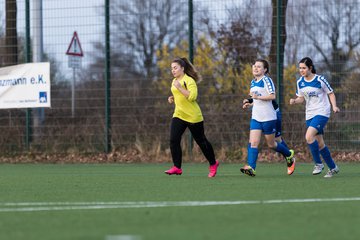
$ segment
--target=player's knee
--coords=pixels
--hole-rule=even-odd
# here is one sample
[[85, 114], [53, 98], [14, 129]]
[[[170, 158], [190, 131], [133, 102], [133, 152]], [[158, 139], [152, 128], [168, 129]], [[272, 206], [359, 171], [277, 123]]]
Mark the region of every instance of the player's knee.
[[276, 149], [276, 142], [274, 141], [270, 141], [272, 142], [267, 142], [268, 147], [272, 149]]
[[315, 141], [315, 137], [310, 134], [306, 134], [305, 137], [307, 143], [309, 144]]
[[318, 141], [319, 149], [321, 150], [325, 147], [325, 143], [320, 141], [319, 143]]
[[175, 139], [170, 139], [170, 145], [171, 147], [180, 145], [181, 143], [181, 138], [180, 140], [178, 139], [177, 139], [173, 138]]
[[259, 144], [259, 142], [257, 141], [253, 141], [250, 143], [250, 147], [253, 148], [258, 148]]

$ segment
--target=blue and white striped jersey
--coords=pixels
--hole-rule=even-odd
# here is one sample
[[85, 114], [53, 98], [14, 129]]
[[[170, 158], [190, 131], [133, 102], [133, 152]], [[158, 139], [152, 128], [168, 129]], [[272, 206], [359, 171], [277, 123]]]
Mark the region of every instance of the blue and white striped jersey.
[[[254, 99], [252, 111], [252, 119], [261, 122], [276, 120], [277, 119], [276, 112], [273, 107], [272, 102], [271, 100], [266, 101], [264, 100]], [[254, 94], [258, 96], [267, 96], [271, 94], [275, 94], [275, 87], [273, 82], [271, 78], [265, 75], [262, 79], [258, 80], [254, 79], [251, 81], [250, 92], [250, 93]]]
[[326, 117], [330, 117], [331, 109], [330, 100], [329, 102], [328, 94], [333, 92], [333, 90], [328, 82], [324, 76], [319, 75], [315, 75], [315, 76], [312, 80], [308, 81], [303, 77], [299, 78], [297, 81], [297, 86], [296, 95], [304, 97], [306, 101], [306, 120], [310, 119], [317, 115], [325, 116]]

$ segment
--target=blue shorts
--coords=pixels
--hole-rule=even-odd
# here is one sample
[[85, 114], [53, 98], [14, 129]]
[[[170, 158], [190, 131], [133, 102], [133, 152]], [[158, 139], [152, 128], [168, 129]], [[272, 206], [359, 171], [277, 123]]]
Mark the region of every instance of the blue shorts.
[[318, 115], [316, 115], [316, 116], [308, 120], [306, 120], [306, 123], [307, 127], [314, 127], [318, 131], [317, 135], [323, 135], [324, 133], [324, 131], [323, 130], [329, 119], [329, 118], [324, 116]]
[[262, 132], [266, 135], [274, 134], [276, 131], [276, 124], [277, 120], [268, 121], [262, 122], [257, 121], [253, 119], [251, 119], [250, 126], [250, 130], [262, 130]]
[[282, 115], [280, 111], [277, 111], [276, 129], [275, 137], [277, 137], [281, 136], [282, 126], [281, 128], [282, 124]]

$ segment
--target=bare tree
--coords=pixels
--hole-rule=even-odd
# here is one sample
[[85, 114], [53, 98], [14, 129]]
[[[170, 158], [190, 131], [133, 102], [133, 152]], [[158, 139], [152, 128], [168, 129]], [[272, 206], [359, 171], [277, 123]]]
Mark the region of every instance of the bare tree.
[[[326, 68], [329, 72], [331, 77], [332, 85], [336, 88], [340, 87], [342, 79], [346, 78], [357, 66], [350, 62], [354, 55], [354, 52], [360, 43], [359, 31], [360, 29], [360, 23], [358, 20], [358, 13], [360, 9], [360, 4], [357, 0], [347, 4], [340, 0], [330, 0], [325, 2], [310, 2], [311, 8], [307, 11], [303, 11], [302, 19], [303, 25], [306, 29], [304, 32], [311, 42], [316, 51], [321, 55]], [[309, 15], [313, 17], [310, 20], [308, 17]]]
[[301, 23], [299, 23], [298, 16], [299, 12], [300, 12], [297, 7], [287, 7], [286, 9], [286, 13], [284, 11], [283, 14], [286, 14], [286, 22], [287, 27], [286, 32], [286, 40], [289, 44], [285, 43], [284, 56], [284, 66], [288, 64], [294, 64], [298, 62], [299, 58], [298, 54], [302, 44], [300, 36], [304, 35], [303, 31], [304, 31], [303, 27], [301, 27]]
[[252, 13], [247, 11], [245, 12], [238, 9], [233, 9], [229, 11], [229, 16], [231, 16], [230, 23], [222, 24], [217, 32], [217, 41], [219, 48], [225, 52], [225, 59], [228, 59], [228, 61], [232, 62], [233, 67], [233, 71], [239, 74], [241, 71], [241, 65], [244, 64], [253, 62], [255, 58], [264, 54], [265, 50], [264, 37], [264, 28], [263, 30], [255, 20], [253, 22]]
[[132, 1], [116, 1], [112, 2], [111, 12], [112, 32], [112, 51], [121, 55], [123, 60], [129, 62], [132, 66], [130, 69], [148, 78], [153, 78], [157, 73], [156, 58], [157, 60], [156, 51], [161, 49], [164, 43], [172, 47], [179, 43], [181, 39], [186, 38], [187, 30], [187, 5], [180, 1], [172, 0], [151, 1], [147, 0], [134, 0]]
[[[233, 76], [239, 76], [243, 71], [246, 64], [250, 64], [258, 57], [263, 57], [266, 53], [267, 46], [266, 41], [266, 27], [264, 27], [262, 22], [257, 19], [265, 18], [268, 15], [260, 16], [260, 12], [255, 20], [252, 9], [256, 9], [256, 4], [252, 1], [247, 1], [242, 5], [237, 7], [232, 6], [232, 8], [227, 10], [228, 19], [222, 23], [215, 25], [209, 16], [203, 18], [202, 22], [207, 26], [207, 30], [211, 39], [216, 43], [216, 47], [222, 59], [223, 64], [221, 67], [222, 71], [227, 71], [227, 69], [231, 70]], [[240, 86], [236, 78], [228, 78], [228, 80], [232, 79], [232, 89], [233, 93], [237, 93]]]

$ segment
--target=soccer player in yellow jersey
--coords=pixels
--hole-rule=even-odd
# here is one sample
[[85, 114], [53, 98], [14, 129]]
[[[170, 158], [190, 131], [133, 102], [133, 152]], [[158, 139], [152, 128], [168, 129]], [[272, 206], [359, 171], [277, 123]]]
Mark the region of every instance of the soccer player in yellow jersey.
[[185, 58], [175, 58], [171, 64], [171, 70], [174, 77], [171, 87], [172, 96], [168, 97], [168, 102], [171, 104], [175, 103], [175, 108], [170, 129], [170, 146], [172, 158], [174, 166], [164, 172], [169, 175], [182, 175], [182, 170], [181, 168], [182, 160], [181, 137], [186, 129], [188, 127], [194, 139], [199, 146], [204, 155], [210, 164], [208, 177], [215, 177], [219, 163], [215, 158], [214, 150], [204, 134], [204, 122], [202, 113], [200, 107], [196, 101], [198, 93], [196, 81], [200, 81], [201, 77], [192, 64]]

